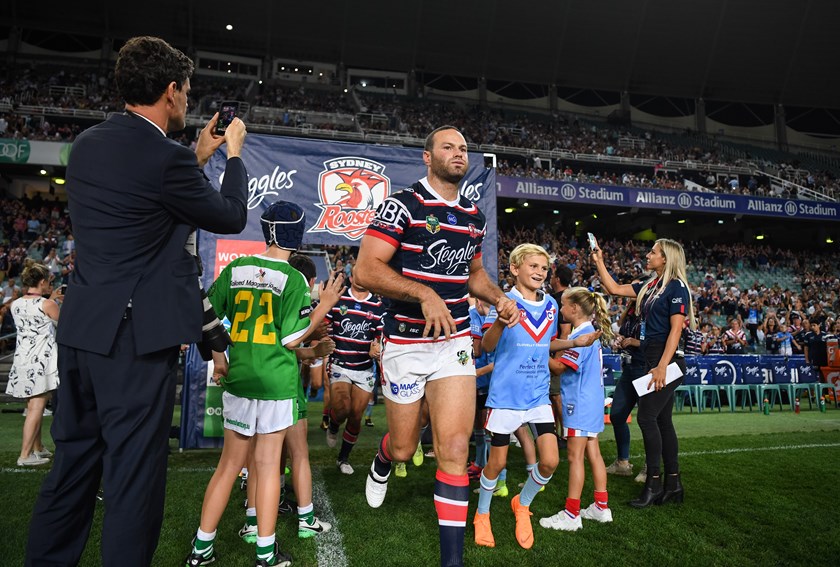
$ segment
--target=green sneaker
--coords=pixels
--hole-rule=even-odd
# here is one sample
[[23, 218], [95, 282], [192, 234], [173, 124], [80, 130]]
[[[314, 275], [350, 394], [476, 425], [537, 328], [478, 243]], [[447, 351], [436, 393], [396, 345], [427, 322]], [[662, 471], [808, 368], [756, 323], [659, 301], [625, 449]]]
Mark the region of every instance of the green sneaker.
[[314, 522], [310, 525], [305, 519], [300, 519], [298, 525], [298, 538], [303, 539], [310, 538], [320, 534], [325, 533], [330, 530], [332, 524], [319, 520], [318, 518], [314, 518]]
[[397, 477], [404, 478], [407, 476], [407, 472], [406, 465], [404, 462], [397, 462], [395, 468], [395, 474]]
[[418, 467], [422, 465], [424, 460], [424, 454], [422, 444], [419, 442], [417, 448], [412, 458], [412, 461], [415, 467]]
[[257, 525], [250, 525], [246, 523], [238, 532], [239, 537], [243, 539], [246, 543], [251, 544], [255, 544], [258, 534]]

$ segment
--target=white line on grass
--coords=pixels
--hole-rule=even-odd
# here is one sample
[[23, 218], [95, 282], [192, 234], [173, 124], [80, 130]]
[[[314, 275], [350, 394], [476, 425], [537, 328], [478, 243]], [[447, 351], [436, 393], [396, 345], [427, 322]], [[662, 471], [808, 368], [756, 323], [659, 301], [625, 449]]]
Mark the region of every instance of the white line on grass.
[[324, 534], [316, 536], [316, 556], [318, 565], [328, 565], [332, 567], [347, 567], [348, 561], [343, 543], [343, 537], [338, 525], [339, 521], [333, 512], [330, 500], [319, 469], [312, 468], [312, 481], [313, 499], [318, 517], [332, 524], [331, 530]]
[[[822, 444], [807, 444], [761, 447], [749, 447], [687, 452], [680, 452], [678, 456], [700, 456], [771, 451], [794, 450], [816, 448], [825, 448], [840, 447], [840, 443], [826, 443]], [[335, 520], [327, 494], [318, 470], [313, 467], [313, 491], [314, 499], [323, 498], [321, 506], [329, 510], [329, 515], [323, 514], [324, 520], [331, 523]], [[168, 472], [173, 473], [215, 472], [216, 467], [169, 467]], [[0, 469], [0, 473], [13, 473], [20, 474], [45, 472], [42, 468], [4, 467]], [[644, 457], [644, 454], [638, 454], [631, 457]], [[316, 492], [316, 477], [318, 482]], [[339, 542], [341, 538], [339, 533]]]

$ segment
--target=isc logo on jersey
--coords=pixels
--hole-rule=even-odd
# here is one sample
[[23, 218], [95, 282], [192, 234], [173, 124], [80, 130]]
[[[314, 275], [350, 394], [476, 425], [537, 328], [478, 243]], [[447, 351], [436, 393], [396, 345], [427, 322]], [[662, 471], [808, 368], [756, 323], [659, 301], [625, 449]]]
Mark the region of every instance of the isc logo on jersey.
[[390, 179], [383, 174], [385, 166], [372, 160], [358, 157], [343, 157], [324, 161], [324, 171], [320, 172], [318, 180], [320, 204], [316, 203], [323, 211], [315, 224], [308, 232], [327, 232], [356, 240], [360, 239], [373, 219], [377, 208], [390, 194]]

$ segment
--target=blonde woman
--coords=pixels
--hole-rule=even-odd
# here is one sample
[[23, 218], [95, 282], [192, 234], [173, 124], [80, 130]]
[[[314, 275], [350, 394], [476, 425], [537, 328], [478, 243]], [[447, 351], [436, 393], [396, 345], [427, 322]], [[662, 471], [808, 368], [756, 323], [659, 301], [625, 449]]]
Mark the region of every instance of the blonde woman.
[[[42, 423], [45, 406], [52, 392], [58, 387], [57, 350], [55, 331], [59, 315], [59, 308], [54, 299], [61, 296], [59, 290], [52, 291], [52, 278], [47, 267], [28, 260], [20, 279], [26, 293], [13, 302], [11, 308], [17, 329], [17, 343], [6, 393], [17, 398], [27, 398], [27, 410], [23, 430], [21, 451], [17, 466], [33, 466], [47, 464], [51, 454], [42, 444]], [[52, 293], [48, 300], [43, 296]]]
[[[639, 498], [630, 502], [633, 507], [643, 508], [653, 504], [682, 501], [684, 493], [680, 478], [678, 459], [678, 442], [672, 419], [674, 392], [682, 382], [682, 378], [665, 385], [666, 367], [676, 361], [685, 374], [685, 363], [677, 351], [683, 328], [687, 319], [692, 329], [696, 327], [690, 290], [687, 280], [685, 255], [681, 244], [669, 239], [658, 239], [647, 255], [647, 268], [652, 274], [643, 283], [617, 284], [605, 266], [603, 255], [597, 244], [591, 254], [604, 288], [609, 294], [636, 298], [636, 311], [641, 315], [640, 346], [646, 369], [653, 376], [647, 388], [656, 390], [639, 398], [637, 418], [645, 444], [647, 476], [644, 488]], [[660, 465], [664, 461], [665, 482], [663, 488]]]

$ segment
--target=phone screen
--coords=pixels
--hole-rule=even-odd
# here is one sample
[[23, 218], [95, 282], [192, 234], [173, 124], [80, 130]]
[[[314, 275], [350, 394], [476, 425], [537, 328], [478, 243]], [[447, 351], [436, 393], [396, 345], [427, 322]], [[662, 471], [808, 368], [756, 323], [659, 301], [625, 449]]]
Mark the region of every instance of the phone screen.
[[217, 135], [224, 135], [228, 126], [229, 126], [235, 117], [238, 109], [238, 103], [234, 102], [222, 102], [219, 108], [219, 115], [216, 126], [215, 131]]
[[591, 232], [587, 233], [588, 238], [590, 247], [590, 250], [594, 250], [598, 247], [597, 246], [596, 240], [594, 236]]

